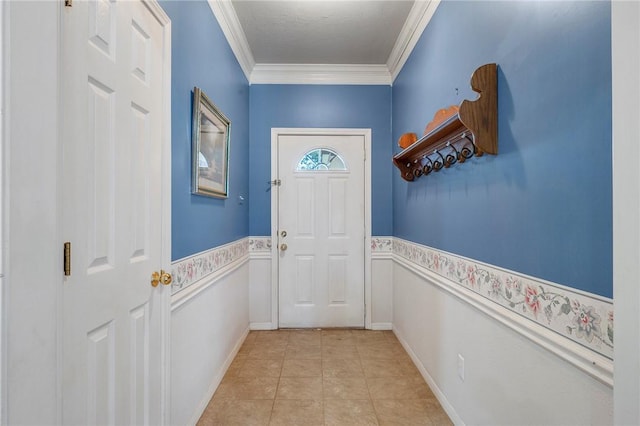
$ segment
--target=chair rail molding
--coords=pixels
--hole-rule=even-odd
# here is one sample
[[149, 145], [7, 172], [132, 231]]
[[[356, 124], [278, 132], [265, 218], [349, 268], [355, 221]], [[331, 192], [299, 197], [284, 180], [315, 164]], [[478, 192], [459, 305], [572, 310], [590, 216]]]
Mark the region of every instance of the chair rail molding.
[[608, 386], [613, 387], [613, 300], [606, 298], [449, 253], [394, 237], [393, 242], [393, 256], [395, 263], [408, 269], [421, 277], [430, 284], [438, 286], [560, 357]]
[[249, 259], [249, 238], [247, 237], [177, 260], [172, 263], [172, 271], [173, 281], [171, 285], [172, 295], [172, 310], [177, 307], [196, 293], [242, 265]]

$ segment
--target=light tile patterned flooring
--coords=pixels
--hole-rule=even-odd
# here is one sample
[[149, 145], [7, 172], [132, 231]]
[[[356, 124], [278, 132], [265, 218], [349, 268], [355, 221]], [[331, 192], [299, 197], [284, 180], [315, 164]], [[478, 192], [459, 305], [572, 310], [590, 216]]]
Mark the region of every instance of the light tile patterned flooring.
[[301, 426], [324, 425], [451, 425], [450, 420], [393, 333], [389, 331], [328, 329], [324, 330], [296, 330], [254, 331], [250, 333], [199, 421], [198, 426], [221, 425], [282, 425]]

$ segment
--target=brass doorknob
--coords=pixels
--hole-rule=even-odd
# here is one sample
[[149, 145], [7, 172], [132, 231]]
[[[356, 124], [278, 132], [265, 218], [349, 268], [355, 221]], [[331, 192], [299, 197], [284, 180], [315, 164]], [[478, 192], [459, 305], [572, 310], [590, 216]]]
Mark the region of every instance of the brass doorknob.
[[163, 270], [159, 271], [161, 272], [153, 272], [151, 276], [151, 285], [156, 288], [161, 282], [163, 285], [167, 285], [171, 284], [172, 280], [172, 276], [170, 273], [166, 272]]
[[161, 269], [160, 281], [161, 281], [163, 285], [170, 285], [172, 281], [172, 275], [169, 273], [162, 270]]
[[160, 273], [159, 273], [156, 271], [151, 274], [151, 284], [153, 287], [157, 287], [160, 282]]
[[280, 245], [281, 252], [282, 251], [286, 251], [288, 247], [286, 243], [285, 245], [284, 243]]

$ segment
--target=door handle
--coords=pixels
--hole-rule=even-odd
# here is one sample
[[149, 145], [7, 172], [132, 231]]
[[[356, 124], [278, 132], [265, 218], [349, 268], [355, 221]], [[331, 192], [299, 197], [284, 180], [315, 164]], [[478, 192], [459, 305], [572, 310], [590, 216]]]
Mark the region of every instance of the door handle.
[[280, 250], [282, 251], [286, 251], [288, 247], [287, 244], [284, 243], [280, 245]]
[[163, 270], [159, 271], [161, 272], [153, 272], [151, 276], [151, 285], [156, 288], [161, 282], [163, 285], [167, 285], [171, 284], [172, 280], [172, 276], [170, 273], [166, 272]]
[[172, 282], [172, 275], [169, 273], [162, 270], [160, 272], [160, 280], [163, 285], [170, 285]]

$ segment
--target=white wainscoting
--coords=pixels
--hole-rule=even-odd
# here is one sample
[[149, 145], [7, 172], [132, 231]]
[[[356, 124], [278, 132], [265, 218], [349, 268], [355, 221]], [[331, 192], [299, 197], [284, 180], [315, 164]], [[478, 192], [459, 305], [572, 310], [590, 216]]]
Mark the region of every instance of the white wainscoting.
[[371, 248], [371, 316], [371, 329], [376, 330], [392, 330], [393, 312], [393, 264], [392, 241], [392, 237], [372, 237]]
[[[515, 307], [503, 306], [490, 295], [481, 295], [487, 289], [480, 286], [470, 288], [455, 279], [457, 267], [476, 274], [467, 262], [477, 264], [473, 261], [394, 238], [393, 295], [393, 330], [455, 424], [611, 424], [613, 420], [612, 360], [601, 353], [612, 349], [606, 344], [595, 345], [596, 337], [606, 333], [606, 319], [593, 325], [603, 326], [599, 334], [576, 336], [576, 329], [561, 334], [548, 324], [544, 315], [529, 317], [518, 309], [544, 309], [544, 300], [539, 307], [531, 297]], [[575, 315], [585, 314], [581, 309], [599, 319], [603, 311], [612, 311], [612, 305], [604, 299], [555, 286], [555, 293], [560, 292], [575, 305]], [[486, 284], [494, 280], [506, 282], [500, 273], [521, 281], [523, 294], [527, 294], [526, 288], [536, 279], [479, 264], [491, 277]], [[458, 355], [464, 358], [464, 381], [458, 375]], [[578, 342], [581, 338], [595, 347], [591, 348]], [[544, 291], [550, 283], [542, 283]], [[499, 290], [495, 282], [491, 289]], [[584, 306], [588, 302], [594, 305]]]
[[277, 313], [272, 312], [272, 307], [278, 305], [273, 303], [274, 296], [272, 287], [271, 254], [271, 237], [249, 237], [249, 256], [250, 260], [249, 283], [250, 329], [255, 330], [270, 330], [278, 328], [277, 317]]
[[[200, 276], [198, 280], [193, 281], [172, 296], [171, 307], [171, 352], [170, 363], [171, 415], [170, 424], [185, 425], [195, 424], [203, 412], [247, 335], [249, 331], [249, 287], [248, 242], [246, 238], [235, 242], [174, 263], [174, 270], [180, 267], [181, 261], [196, 265], [209, 259], [226, 259], [230, 261], [213, 261], [218, 267], [211, 267], [209, 274]], [[235, 253], [232, 259], [222, 252]]]
[[[457, 424], [611, 424], [613, 420], [612, 362], [613, 338], [613, 305], [611, 300], [392, 237], [373, 237], [371, 241], [372, 265], [371, 323], [373, 329], [390, 329], [394, 331], [451, 418]], [[277, 313], [272, 309], [274, 296], [271, 280], [271, 237], [250, 237], [174, 263], [174, 269], [188, 264], [212, 271], [187, 285], [172, 296], [171, 376], [171, 424], [194, 424], [201, 414], [250, 329], [260, 330], [277, 328]], [[458, 354], [465, 359], [464, 381], [458, 375]], [[586, 318], [586, 323], [577, 323], [575, 318]], [[207, 258], [215, 266], [207, 269]]]

